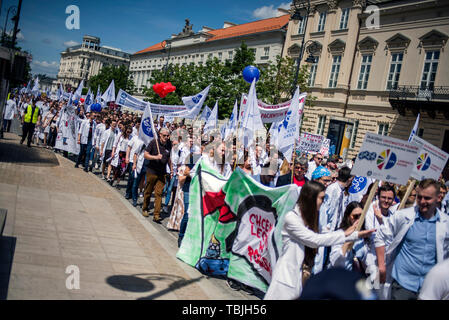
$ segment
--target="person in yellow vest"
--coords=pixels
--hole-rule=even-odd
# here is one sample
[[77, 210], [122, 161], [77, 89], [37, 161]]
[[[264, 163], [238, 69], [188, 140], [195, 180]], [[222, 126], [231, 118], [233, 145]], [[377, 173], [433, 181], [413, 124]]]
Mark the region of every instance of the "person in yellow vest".
[[24, 144], [23, 143], [27, 137], [27, 146], [31, 148], [31, 143], [32, 137], [34, 133], [36, 124], [41, 122], [41, 110], [36, 104], [37, 99], [33, 99], [31, 104], [28, 105], [25, 109], [24, 115], [22, 119], [22, 128], [23, 132], [22, 137], [20, 144]]

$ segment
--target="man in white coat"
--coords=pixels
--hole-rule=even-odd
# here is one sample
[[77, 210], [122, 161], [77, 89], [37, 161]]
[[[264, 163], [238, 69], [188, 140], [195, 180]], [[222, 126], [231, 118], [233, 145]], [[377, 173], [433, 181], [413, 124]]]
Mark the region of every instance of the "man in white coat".
[[449, 257], [449, 217], [441, 212], [438, 207], [439, 189], [440, 184], [436, 181], [431, 179], [425, 179], [418, 186], [417, 205], [409, 208], [398, 211], [389, 219], [387, 224], [383, 224], [377, 232], [375, 239], [376, 253], [378, 258], [379, 274], [380, 283], [386, 283], [383, 298], [395, 300], [416, 300], [421, 289], [426, 275], [434, 265]]
[[11, 96], [7, 101], [5, 106], [3, 120], [3, 130], [7, 132], [10, 132], [11, 123], [16, 113], [16, 103], [14, 100], [15, 96]]
[[[77, 169], [84, 155], [85, 158], [84, 165], [84, 171], [88, 172], [89, 165], [89, 161], [92, 160], [94, 150], [93, 146], [94, 136], [96, 125], [94, 118], [95, 117], [93, 113], [86, 114], [87, 118], [86, 120], [81, 122], [80, 127], [78, 134], [78, 138], [77, 143], [80, 144], [80, 152], [75, 166]], [[92, 167], [90, 167], [90, 171], [92, 171]]]

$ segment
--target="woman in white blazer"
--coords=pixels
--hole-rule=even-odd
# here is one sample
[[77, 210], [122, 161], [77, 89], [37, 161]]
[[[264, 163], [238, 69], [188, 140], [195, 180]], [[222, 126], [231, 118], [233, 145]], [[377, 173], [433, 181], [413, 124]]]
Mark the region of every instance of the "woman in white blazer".
[[358, 221], [345, 231], [341, 230], [324, 234], [318, 234], [318, 215], [325, 193], [325, 187], [320, 183], [313, 181], [309, 181], [303, 186], [295, 209], [286, 213], [281, 231], [283, 242], [282, 252], [274, 268], [272, 279], [264, 299], [267, 300], [288, 300], [297, 299], [301, 295], [303, 284], [302, 277], [311, 271], [317, 248], [321, 246], [331, 246], [343, 243], [347, 241], [354, 241], [358, 239], [370, 236], [373, 230], [354, 232]]

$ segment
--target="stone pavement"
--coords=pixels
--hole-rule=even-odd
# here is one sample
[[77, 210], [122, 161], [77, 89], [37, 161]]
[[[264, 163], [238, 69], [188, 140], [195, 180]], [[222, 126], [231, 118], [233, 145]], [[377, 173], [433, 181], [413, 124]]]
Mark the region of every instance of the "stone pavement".
[[[5, 138], [0, 140], [0, 207], [9, 210], [3, 236], [0, 240], [0, 299], [124, 299], [205, 300], [209, 299], [228, 300], [259, 299], [243, 292], [231, 290], [223, 279], [209, 278], [176, 258], [177, 246], [177, 233], [167, 231], [164, 225], [154, 224], [152, 217], [144, 218], [140, 213], [140, 207], [134, 208], [117, 190], [91, 173], [86, 173], [81, 169], [75, 169], [72, 161], [44, 148], [28, 148], [24, 145], [19, 145], [19, 137], [12, 133], [5, 133]], [[68, 290], [65, 281], [73, 272], [66, 273], [67, 266], [77, 266], [80, 271], [80, 290]]]

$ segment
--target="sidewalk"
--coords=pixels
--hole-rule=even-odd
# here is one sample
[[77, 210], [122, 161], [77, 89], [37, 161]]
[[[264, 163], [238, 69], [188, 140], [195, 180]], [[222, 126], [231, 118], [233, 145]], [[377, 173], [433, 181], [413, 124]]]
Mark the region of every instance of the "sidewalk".
[[[134, 208], [118, 191], [92, 173], [86, 173], [81, 169], [75, 169], [73, 162], [51, 151], [37, 147], [30, 148], [19, 144], [20, 137], [11, 133], [5, 133], [5, 139], [0, 139], [0, 207], [8, 210], [6, 225], [0, 243], [0, 299], [124, 299], [203, 300], [207, 299], [228, 300], [259, 299], [240, 291], [233, 291], [226, 285], [226, 281], [205, 276], [176, 258], [177, 246], [177, 233], [167, 231], [166, 227], [153, 222], [152, 217], [144, 218], [140, 213], [140, 207]], [[66, 275], [66, 268], [73, 265], [80, 269], [80, 290], [68, 290], [65, 281], [72, 273]]]

